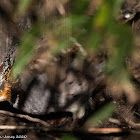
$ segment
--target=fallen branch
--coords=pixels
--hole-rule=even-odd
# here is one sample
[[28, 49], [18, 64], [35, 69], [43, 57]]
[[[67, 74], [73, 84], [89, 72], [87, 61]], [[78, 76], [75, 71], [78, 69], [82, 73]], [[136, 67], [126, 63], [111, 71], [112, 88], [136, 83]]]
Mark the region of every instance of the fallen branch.
[[14, 117], [22, 118], [32, 122], [39, 123], [45, 126], [49, 127], [50, 125], [46, 122], [37, 118], [32, 117], [28, 115], [18, 114], [10, 112], [11, 111], [0, 110], [0, 114], [3, 114], [8, 115]]

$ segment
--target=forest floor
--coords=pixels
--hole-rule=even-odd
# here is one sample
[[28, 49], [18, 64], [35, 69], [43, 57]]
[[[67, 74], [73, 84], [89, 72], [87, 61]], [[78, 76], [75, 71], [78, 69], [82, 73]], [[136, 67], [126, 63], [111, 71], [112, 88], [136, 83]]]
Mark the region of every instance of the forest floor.
[[[116, 100], [109, 95], [106, 95], [101, 89], [96, 96], [92, 99], [94, 103], [94, 110], [91, 114], [96, 110], [97, 110], [102, 106], [109, 100], [113, 100], [113, 102], [117, 102], [117, 108], [114, 114], [105, 121], [99, 128], [85, 129], [83, 124], [87, 121], [87, 117], [81, 120], [73, 120], [71, 114], [60, 113], [56, 114], [51, 114], [47, 116], [39, 116], [31, 115], [27, 114], [15, 109], [11, 106], [9, 102], [0, 102], [0, 139], [5, 140], [3, 139], [9, 140], [13, 139], [42, 140], [61, 140], [64, 135], [72, 135], [76, 137], [75, 139], [84, 140], [88, 140], [86, 139], [93, 140], [91, 139], [100, 140], [140, 140], [140, 106], [139, 101], [133, 104], [127, 102], [126, 99], [129, 95], [127, 94]], [[119, 22], [127, 23], [131, 26], [133, 31], [139, 33], [140, 29], [140, 13], [139, 9], [134, 9], [132, 6], [133, 1], [127, 4], [128, 9], [125, 9], [124, 12], [118, 18]], [[135, 72], [133, 73], [134, 70], [129, 70], [132, 71], [132, 80], [135, 86], [137, 86], [140, 90], [140, 84]], [[136, 69], [138, 67], [138, 63], [136, 63], [137, 66], [132, 68]], [[139, 7], [139, 5], [136, 6]]]

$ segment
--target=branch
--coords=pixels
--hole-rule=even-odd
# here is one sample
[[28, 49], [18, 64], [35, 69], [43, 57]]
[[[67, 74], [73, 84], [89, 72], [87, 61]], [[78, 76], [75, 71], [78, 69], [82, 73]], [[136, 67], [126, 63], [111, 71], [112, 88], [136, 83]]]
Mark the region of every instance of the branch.
[[49, 127], [50, 125], [46, 122], [37, 118], [32, 117], [28, 115], [19, 114], [13, 113], [8, 111], [0, 110], [0, 113], [3, 114], [15, 117], [22, 118], [28, 120], [32, 122], [39, 123], [45, 126]]

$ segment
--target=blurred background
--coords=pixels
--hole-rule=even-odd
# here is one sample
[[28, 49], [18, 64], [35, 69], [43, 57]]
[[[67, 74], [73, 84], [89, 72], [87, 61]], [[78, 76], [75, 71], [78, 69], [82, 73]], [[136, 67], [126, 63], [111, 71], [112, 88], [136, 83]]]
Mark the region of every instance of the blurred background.
[[[21, 134], [21, 129], [23, 129], [23, 134], [29, 136], [25, 139], [43, 139], [86, 139], [87, 137], [90, 139], [133, 139], [138, 136], [133, 137], [132, 129], [139, 130], [140, 113], [139, 106], [140, 94], [139, 96], [140, 80], [140, 64], [139, 60], [140, 46], [139, 38], [140, 34], [140, 2], [137, 0], [97, 0], [83, 0], [79, 1], [65, 0], [5, 0], [0, 2], [0, 69], [1, 73], [0, 78], [1, 95], [0, 100], [2, 102], [0, 113], [1, 113], [1, 125], [13, 125], [18, 127], [10, 131], [9, 127], [1, 132], [1, 135], [12, 135]], [[49, 119], [39, 117], [39, 121], [34, 121], [35, 116], [30, 120], [26, 115], [45, 115], [54, 112], [70, 112], [72, 114], [57, 118]], [[17, 109], [13, 116], [11, 107], [8, 113], [1, 111], [4, 110], [5, 101], [10, 103], [13, 107]], [[43, 125], [42, 121], [49, 124], [47, 127]], [[27, 126], [32, 127], [31, 131], [30, 133]], [[24, 127], [20, 129], [18, 122]], [[38, 133], [33, 127], [38, 127]], [[15, 115], [20, 110], [20, 115]], [[21, 118], [21, 113], [26, 116]], [[63, 128], [67, 128], [66, 131], [62, 131]], [[117, 137], [113, 135], [117, 134], [121, 137]], [[125, 133], [130, 131], [130, 135]], [[8, 90], [6, 88], [8, 83]]]

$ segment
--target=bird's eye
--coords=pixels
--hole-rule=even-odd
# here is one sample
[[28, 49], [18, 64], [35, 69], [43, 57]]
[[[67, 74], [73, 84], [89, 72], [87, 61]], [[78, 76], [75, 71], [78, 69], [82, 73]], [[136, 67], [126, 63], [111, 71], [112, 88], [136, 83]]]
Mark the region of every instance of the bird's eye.
[[124, 17], [127, 19], [129, 19], [131, 15], [130, 13], [125, 13]]

